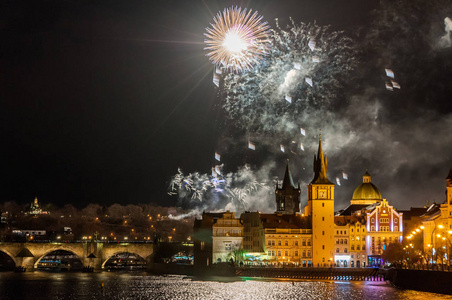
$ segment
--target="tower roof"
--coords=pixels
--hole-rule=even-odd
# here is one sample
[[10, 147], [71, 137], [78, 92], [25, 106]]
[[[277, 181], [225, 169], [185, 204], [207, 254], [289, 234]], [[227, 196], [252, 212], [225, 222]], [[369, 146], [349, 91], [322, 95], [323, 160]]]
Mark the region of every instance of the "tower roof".
[[448, 179], [452, 180], [452, 169], [451, 167], [448, 175], [446, 178], [447, 179]]
[[375, 185], [371, 183], [371, 177], [367, 170], [363, 176], [363, 183], [358, 186], [354, 191], [352, 200], [382, 200], [382, 198], [381, 194], [379, 190]]
[[313, 179], [310, 184], [333, 184], [327, 177], [327, 160], [326, 155], [323, 155], [322, 143], [321, 142], [321, 136], [319, 139], [319, 145], [317, 155], [318, 156], [314, 155], [314, 172], [315, 174]]
[[295, 188], [295, 186], [292, 178], [291, 173], [289, 169], [288, 163], [287, 161], [286, 169], [282, 185], [282, 189], [289, 188], [287, 187]]

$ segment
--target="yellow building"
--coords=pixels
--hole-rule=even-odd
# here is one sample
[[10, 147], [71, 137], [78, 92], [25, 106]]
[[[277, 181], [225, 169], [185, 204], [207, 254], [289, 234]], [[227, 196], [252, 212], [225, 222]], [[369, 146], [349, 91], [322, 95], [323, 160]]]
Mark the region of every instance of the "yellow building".
[[288, 264], [303, 267], [311, 267], [313, 256], [311, 224], [309, 218], [294, 214], [290, 215], [286, 214], [260, 214], [260, 218], [265, 231], [265, 250], [267, 254], [266, 260], [273, 265], [284, 265]]
[[[452, 174], [452, 167], [446, 179], [446, 200], [440, 205], [435, 204], [430, 206], [423, 218], [423, 222], [422, 222], [424, 250], [427, 260], [434, 263], [446, 263], [452, 251]], [[409, 239], [415, 237], [414, 233]]]
[[308, 204], [305, 208], [305, 215], [311, 217], [312, 223], [313, 249], [313, 263], [314, 267], [329, 266], [333, 265], [335, 243], [334, 236], [334, 185], [327, 177], [327, 159], [323, 152], [320, 138], [317, 156], [314, 156], [314, 178], [308, 186]]

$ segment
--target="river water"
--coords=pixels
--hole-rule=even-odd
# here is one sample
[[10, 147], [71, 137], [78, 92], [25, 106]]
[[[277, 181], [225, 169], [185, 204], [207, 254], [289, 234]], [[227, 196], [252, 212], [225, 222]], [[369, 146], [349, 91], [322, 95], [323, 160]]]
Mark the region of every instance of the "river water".
[[302, 281], [241, 278], [232, 281], [227, 278], [215, 277], [207, 281], [178, 275], [170, 276], [154, 276], [144, 272], [134, 272], [122, 273], [114, 272], [92, 273], [49, 273], [43, 272], [25, 273], [3, 272], [0, 276], [0, 299], [4, 300], [11, 299], [139, 299], [269, 299], [390, 299], [408, 299], [412, 300], [421, 299], [452, 299], [452, 296], [398, 289], [384, 282], [349, 282], [327, 281]]

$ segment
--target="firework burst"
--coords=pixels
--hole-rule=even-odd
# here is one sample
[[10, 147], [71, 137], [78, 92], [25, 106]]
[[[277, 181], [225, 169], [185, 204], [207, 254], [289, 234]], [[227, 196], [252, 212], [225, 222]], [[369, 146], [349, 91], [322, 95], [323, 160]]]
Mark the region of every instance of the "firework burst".
[[292, 21], [286, 30], [281, 29], [277, 23], [272, 33], [272, 46], [267, 56], [250, 71], [242, 74], [231, 73], [226, 75], [223, 91], [224, 100], [223, 107], [235, 126], [241, 127], [252, 133], [269, 134], [284, 136], [292, 136], [306, 120], [308, 114], [314, 110], [333, 110], [341, 104], [342, 92], [346, 82], [352, 81], [352, 72], [357, 64], [355, 43], [341, 32], [330, 31], [328, 27], [312, 24], [296, 24]]
[[204, 49], [209, 51], [207, 55], [213, 63], [234, 72], [241, 72], [251, 69], [266, 53], [269, 47], [269, 27], [266, 22], [262, 22], [262, 16], [259, 16], [257, 12], [252, 13], [252, 10], [243, 9], [239, 7], [231, 7], [217, 14], [211, 27], [206, 29], [205, 35], [207, 39], [205, 41], [206, 46]]
[[247, 166], [245, 166], [235, 173], [229, 173], [224, 175], [220, 172], [215, 175], [202, 174], [197, 172], [186, 175], [179, 169], [177, 174], [173, 176], [171, 181], [169, 195], [178, 195], [179, 199], [185, 202], [181, 204], [189, 204], [193, 206], [205, 206], [212, 209], [221, 201], [223, 205], [232, 204], [241, 209], [250, 209], [249, 199], [263, 194], [267, 194], [270, 190], [268, 182], [260, 179], [261, 175], [255, 173]]

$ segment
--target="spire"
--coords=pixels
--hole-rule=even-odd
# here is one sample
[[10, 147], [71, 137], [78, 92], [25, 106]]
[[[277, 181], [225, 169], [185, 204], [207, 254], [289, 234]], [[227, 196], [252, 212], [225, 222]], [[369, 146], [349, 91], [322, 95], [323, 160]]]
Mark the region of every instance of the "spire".
[[370, 183], [371, 181], [371, 176], [366, 168], [366, 171], [364, 175], [363, 176], [363, 183]]
[[326, 155], [323, 154], [323, 152], [321, 140], [321, 136], [320, 134], [319, 141], [319, 145], [317, 155], [318, 156], [314, 155], [314, 170], [315, 174], [314, 178], [311, 182], [311, 183], [322, 184], [334, 184], [328, 180], [327, 175], [327, 160]]
[[286, 169], [283, 181], [282, 188], [283, 189], [284, 189], [288, 187], [295, 188], [291, 174], [291, 173], [289, 169], [288, 162], [290, 160], [287, 160]]

